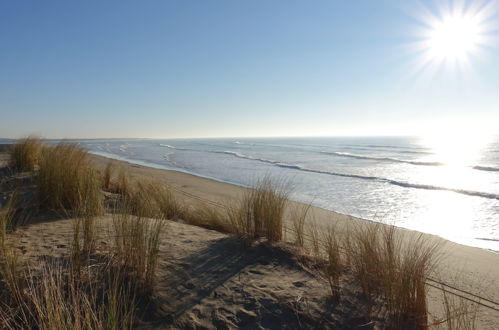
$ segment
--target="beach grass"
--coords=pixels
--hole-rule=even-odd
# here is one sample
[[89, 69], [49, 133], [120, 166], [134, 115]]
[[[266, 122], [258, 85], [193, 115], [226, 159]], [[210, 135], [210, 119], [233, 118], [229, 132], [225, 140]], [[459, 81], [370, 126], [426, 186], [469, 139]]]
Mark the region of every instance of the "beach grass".
[[291, 222], [292, 228], [294, 234], [295, 244], [301, 247], [303, 247], [305, 243], [305, 225], [306, 221], [311, 209], [311, 204], [306, 204], [304, 205], [300, 205], [295, 208], [292, 212]]
[[[141, 294], [148, 296], [153, 290], [159, 261], [159, 246], [167, 228], [163, 219], [180, 218], [189, 223], [250, 239], [266, 238], [271, 242], [283, 240], [284, 219], [289, 202], [289, 185], [267, 176], [256, 182], [253, 189], [247, 189], [238, 203], [219, 205], [200, 204], [187, 206], [179, 201], [168, 186], [151, 181], [132, 181], [122, 169], [118, 175], [118, 181], [113, 184], [111, 162], [107, 164], [103, 177], [99, 175], [88, 160], [86, 152], [73, 144], [61, 143], [52, 147], [43, 147], [37, 162], [40, 170], [35, 175], [40, 204], [74, 217], [70, 264], [49, 262], [37, 265], [37, 273], [23, 270], [24, 264], [15, 246], [14, 236], [7, 234], [12, 229], [18, 206], [15, 194], [0, 212], [0, 278], [8, 294], [4, 308], [0, 312], [1, 327], [20, 328], [33, 327], [51, 329], [124, 329], [133, 327], [136, 318], [137, 300]], [[408, 235], [394, 226], [368, 222], [352, 224], [340, 234], [336, 227], [319, 228], [315, 221], [310, 221], [310, 205], [303, 205], [291, 213], [290, 223], [295, 233], [295, 245], [310, 247], [311, 253], [318, 261], [320, 274], [328, 283], [331, 295], [337, 302], [341, 297], [341, 276], [352, 276], [370, 302], [382, 300], [387, 312], [387, 329], [426, 329], [431, 326], [428, 317], [426, 278], [431, 274], [439, 260], [440, 245], [421, 234]], [[449, 329], [476, 329], [477, 306], [455, 298], [443, 289], [445, 318], [432, 325]], [[89, 263], [96, 250], [96, 215], [103, 213], [103, 199], [101, 188], [117, 191], [120, 195], [112, 212], [111, 249], [99, 251], [102, 262], [95, 264]], [[305, 244], [307, 235], [311, 245]]]
[[111, 181], [114, 168], [113, 162], [110, 160], [109, 160], [104, 170], [104, 172], [102, 175], [102, 185], [104, 190], [109, 190], [111, 187]]
[[79, 215], [97, 215], [103, 213], [103, 196], [101, 190], [101, 182], [97, 171], [93, 168], [88, 159], [88, 153], [74, 144], [64, 143], [60, 143], [56, 146], [43, 148], [39, 170], [36, 178], [39, 202], [42, 207], [54, 210], [69, 212]]
[[120, 203], [112, 216], [112, 222], [113, 252], [119, 265], [124, 268], [132, 272], [137, 280], [146, 291], [152, 290], [154, 283], [156, 270], [158, 263], [158, 256], [160, 240], [165, 233], [166, 223], [163, 219], [154, 219], [148, 218], [138, 215], [133, 215], [134, 202], [124, 199]]
[[17, 198], [15, 194], [0, 211], [0, 282], [4, 283], [6, 288], [9, 293], [9, 298], [18, 301], [20, 300], [19, 289], [21, 284], [20, 279], [20, 257], [18, 252], [14, 246], [16, 242], [14, 237], [8, 234], [10, 231], [14, 229], [13, 224], [16, 211], [16, 203], [13, 201]]
[[455, 296], [448, 292], [444, 286], [441, 286], [444, 310], [444, 318], [434, 323], [434, 327], [438, 329], [455, 330], [453, 329], [468, 330], [474, 330], [478, 329], [477, 320], [480, 310], [479, 304], [460, 297]]
[[[16, 249], [17, 236], [8, 232], [13, 214], [15, 214], [14, 203], [9, 203], [0, 210], [0, 279], [0, 294], [2, 301], [0, 308], [0, 327], [6, 329], [24, 329], [28, 328], [47, 329], [131, 329], [136, 318], [135, 312], [137, 307], [136, 300], [139, 294], [143, 295], [142, 287], [137, 286], [141, 281], [122, 264], [112, 251], [105, 251], [98, 257], [91, 258], [73, 257], [68, 260], [48, 257], [35, 260], [35, 263], [27, 264]], [[85, 228], [82, 232], [83, 247], [78, 250], [81, 254], [84, 250], [89, 256], [91, 252], [85, 250]], [[74, 234], [73, 246], [80, 246], [80, 236]], [[151, 257], [146, 261], [151, 263]]]
[[75, 272], [65, 264], [54, 261], [46, 261], [39, 266], [36, 272], [28, 269], [24, 274], [24, 286], [18, 293], [22, 299], [18, 304], [13, 306], [6, 312], [0, 314], [0, 323], [4, 328], [13, 329], [24, 329], [28, 328], [49, 329], [131, 329], [135, 318], [136, 304], [136, 290], [121, 269], [114, 267], [110, 264], [97, 264], [84, 268], [84, 276], [74, 277]]
[[229, 216], [236, 233], [243, 237], [253, 239], [261, 237], [265, 237], [271, 242], [283, 240], [283, 230], [284, 214], [290, 192], [290, 184], [281, 180], [272, 180], [268, 175], [262, 179], [258, 180], [252, 188], [246, 190], [238, 206], [229, 211]]
[[323, 276], [325, 277], [329, 285], [332, 297], [337, 301], [340, 297], [340, 278], [343, 272], [343, 264], [342, 257], [340, 249], [340, 244], [336, 233], [336, 229], [331, 225], [325, 232], [323, 236], [323, 243], [325, 259], [326, 259], [324, 264], [321, 268]]
[[427, 292], [426, 279], [432, 272], [439, 259], [439, 253], [440, 245], [424, 238], [423, 234], [407, 237], [399, 230], [393, 226], [376, 223], [365, 223], [355, 227], [347, 237], [346, 246], [348, 265], [354, 277], [362, 289], [366, 297], [370, 298], [383, 297], [388, 311], [392, 329], [424, 329], [428, 328]]
[[224, 207], [216, 206], [205, 203], [198, 203], [197, 205], [193, 206], [185, 211], [183, 218], [190, 224], [225, 233], [236, 233], [237, 231], [232, 225], [228, 213]]
[[33, 171], [38, 164], [42, 147], [41, 139], [31, 136], [20, 140], [12, 145], [10, 152], [10, 156], [9, 167], [13, 168], [20, 171]]

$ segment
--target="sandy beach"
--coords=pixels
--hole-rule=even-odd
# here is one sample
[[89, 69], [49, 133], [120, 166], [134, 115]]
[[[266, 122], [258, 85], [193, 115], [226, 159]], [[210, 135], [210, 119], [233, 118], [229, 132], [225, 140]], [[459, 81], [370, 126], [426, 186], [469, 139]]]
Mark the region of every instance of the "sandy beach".
[[[442, 256], [435, 279], [455, 287], [495, 302], [499, 302], [499, 283], [497, 279], [499, 272], [499, 253], [454, 243], [433, 235], [423, 234], [427, 239], [439, 241], [442, 245]], [[117, 167], [121, 167], [137, 180], [152, 179], [169, 185], [187, 202], [195, 203], [201, 201], [209, 201], [217, 203], [223, 203], [236, 200], [242, 193], [244, 188], [176, 171], [156, 169], [114, 160], [111, 160]], [[352, 222], [358, 221], [350, 217], [320, 208], [312, 207], [315, 220], [320, 227], [325, 228], [333, 223], [340, 227]], [[485, 307], [481, 319], [481, 327], [493, 329], [499, 324], [499, 312]], [[96, 167], [102, 170], [110, 160], [102, 156], [91, 155]], [[441, 302], [438, 296], [439, 290], [431, 288], [429, 300], [433, 304], [433, 308], [437, 308]], [[401, 229], [409, 238], [422, 233]], [[457, 294], [468, 295], [457, 290]], [[434, 281], [429, 283], [438, 286]], [[499, 305], [493, 305], [496, 309]], [[292, 202], [296, 205], [300, 203]]]
[[[384, 310], [365, 310], [357, 286], [345, 280], [342, 284], [342, 308], [333, 310], [328, 306], [328, 288], [324, 280], [308, 267], [309, 259], [296, 251], [290, 243], [283, 242], [272, 245], [257, 242], [249, 246], [242, 245], [236, 237], [183, 223], [182, 219], [168, 222], [165, 238], [160, 242], [157, 284], [153, 295], [154, 313], [142, 319], [140, 327], [145, 328], [199, 329], [232, 328], [336, 328], [355, 329], [369, 321], [363, 315], [368, 312], [374, 320], [383, 318]], [[481, 311], [478, 318], [478, 329], [496, 329], [499, 321], [498, 305], [493, 303], [499, 301], [499, 284], [495, 279], [499, 273], [499, 254], [490, 251], [452, 243], [435, 236], [423, 234], [426, 239], [442, 243], [443, 254], [437, 271], [427, 283], [430, 287], [428, 299], [430, 314], [438, 314], [442, 307], [441, 291], [435, 288], [444, 282], [450, 292], [475, 300], [483, 298]], [[130, 179], [138, 182], [150, 180], [169, 186], [179, 199], [186, 205], [205, 203], [221, 207], [235, 203], [244, 192], [245, 188], [176, 171], [156, 169], [92, 155], [90, 160], [98, 170], [103, 172], [108, 163], [112, 161], [115, 175], [122, 170], [128, 174]], [[16, 232], [18, 248], [24, 259], [34, 262], [48, 258], [62, 258], [68, 255], [72, 236], [72, 219], [41, 217]], [[333, 225], [340, 231], [358, 220], [333, 212], [314, 207], [310, 210], [320, 231]], [[98, 246], [107, 246], [110, 240], [109, 230], [112, 219], [111, 214], [98, 218]], [[293, 235], [288, 222], [285, 241], [293, 242]], [[0, 167], [7, 165], [8, 155], [0, 152]], [[416, 232], [401, 229], [408, 239], [421, 235]], [[304, 207], [300, 203], [292, 202], [288, 212]], [[376, 323], [371, 323], [368, 328], [376, 328]]]

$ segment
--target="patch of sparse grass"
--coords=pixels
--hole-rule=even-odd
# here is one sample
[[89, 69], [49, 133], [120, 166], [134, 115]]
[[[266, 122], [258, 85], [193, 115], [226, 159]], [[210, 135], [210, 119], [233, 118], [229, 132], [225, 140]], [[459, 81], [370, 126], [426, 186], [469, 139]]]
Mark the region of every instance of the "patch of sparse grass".
[[144, 217], [167, 219], [171, 219], [180, 216], [184, 213], [182, 204], [180, 202], [174, 195], [168, 186], [153, 182], [153, 181], [143, 183], [139, 182], [137, 185], [137, 189], [133, 192], [130, 198], [130, 202], [133, 203], [134, 210], [134, 214]]
[[124, 170], [125, 169], [121, 168], [118, 174], [117, 181], [114, 186], [114, 191], [119, 194], [126, 197], [130, 197], [131, 196], [133, 191], [130, 182], [130, 180], [127, 174]]
[[348, 263], [355, 278], [361, 287], [366, 297], [382, 297], [386, 304], [389, 315], [389, 327], [395, 329], [426, 329], [428, 324], [428, 317], [426, 301], [427, 290], [425, 282], [435, 265], [438, 258], [439, 244], [426, 240], [423, 234], [411, 237], [405, 237], [401, 231], [392, 226], [372, 223], [366, 223], [358, 226], [349, 233], [346, 243]]
[[79, 213], [75, 215], [95, 215], [103, 213], [103, 197], [101, 191], [101, 182], [97, 172], [91, 165], [88, 159], [88, 153], [75, 145], [66, 143], [61, 143], [53, 147], [46, 147], [42, 154], [39, 173], [37, 179], [37, 186], [39, 199], [42, 206], [50, 209], [68, 212]]
[[102, 183], [103, 187], [105, 190], [109, 190], [111, 187], [111, 183], [112, 173], [114, 168], [113, 161], [111, 160], [109, 160], [105, 168], [104, 172], [102, 176]]
[[252, 239], [261, 237], [265, 237], [270, 241], [280, 241], [283, 236], [283, 221], [285, 208], [287, 204], [290, 190], [289, 185], [284, 182], [273, 181], [268, 176], [256, 182], [255, 188], [246, 190], [238, 207], [234, 208], [230, 211], [230, 218], [236, 233], [244, 237]]
[[65, 263], [45, 262], [37, 272], [29, 271], [25, 273], [25, 287], [23, 291], [23, 301], [15, 309], [11, 308], [8, 313], [0, 314], [0, 323], [4, 328], [17, 329], [35, 328], [44, 329], [131, 329], [132, 327], [137, 306], [136, 299], [137, 290], [128, 279], [126, 274], [119, 268], [113, 267], [112, 263], [94, 265], [90, 267], [85, 267], [85, 274], [84, 279], [73, 277], [74, 273]]
[[216, 207], [205, 203], [200, 203], [195, 206], [184, 213], [184, 220], [190, 224], [226, 233], [233, 233], [234, 229], [232, 226], [225, 208]]
[[312, 204], [307, 204], [298, 206], [292, 216], [291, 222], [294, 234], [295, 244], [303, 248], [305, 241], [305, 223]]
[[310, 251], [313, 257], [317, 259], [320, 257], [320, 247], [321, 243], [319, 234], [319, 230], [317, 225], [315, 221], [311, 221], [309, 224], [308, 229], [307, 231], [310, 238]]
[[365, 295], [369, 297], [379, 292], [382, 284], [382, 273], [381, 256], [379, 236], [380, 226], [368, 223], [362, 223], [350, 228], [346, 238], [345, 243], [347, 254], [347, 260], [353, 275], [359, 284]]
[[132, 206], [129, 201], [125, 199], [113, 214], [113, 236], [114, 240], [113, 251], [119, 266], [131, 271], [146, 291], [152, 290], [154, 283], [158, 260], [159, 246], [160, 240], [165, 230], [166, 222], [161, 219], [151, 219], [140, 216], [131, 215]]
[[[21, 264], [20, 256], [15, 248], [15, 236], [9, 234], [10, 231], [14, 229], [13, 224], [13, 220], [16, 213], [16, 194], [14, 194], [9, 201], [0, 211], [0, 288], [4, 288], [5, 292], [0, 292], [0, 296], [2, 296], [2, 302], [7, 308], [9, 310], [8, 306], [12, 304], [18, 305], [22, 301], [22, 289], [21, 291], [22, 280], [20, 272]], [[0, 318], [2, 314], [0, 311]], [[0, 326], [2, 322], [0, 321]]]
[[340, 245], [334, 227], [329, 227], [325, 233], [323, 237], [325, 257], [326, 259], [324, 264], [322, 267], [322, 274], [327, 280], [330, 287], [332, 297], [337, 300], [340, 296], [340, 279], [343, 269], [342, 260], [340, 250]]
[[479, 304], [470, 301], [461, 297], [449, 293], [444, 286], [441, 286], [442, 297], [443, 301], [444, 313], [443, 318], [437, 321], [432, 324], [433, 328], [439, 329], [456, 330], [474, 330], [478, 329], [477, 320], [480, 309]]
[[[403, 327], [410, 329], [412, 324], [412, 329], [425, 329], [428, 323], [426, 279], [433, 270], [438, 256], [439, 244], [428, 241], [421, 234], [414, 238], [407, 238], [408, 242], [403, 244], [399, 264], [394, 266], [397, 273], [393, 278], [391, 284], [387, 285], [385, 283], [384, 295], [389, 307], [394, 323], [394, 327]], [[389, 279], [385, 271], [385, 279]], [[385, 267], [391, 266], [384, 263]]]
[[170, 219], [184, 215], [185, 209], [182, 203], [175, 196], [169, 187], [166, 185], [155, 182], [151, 180], [132, 182], [124, 171], [120, 171], [118, 183], [114, 186], [114, 191], [121, 195], [121, 199], [127, 203], [128, 211], [137, 216], [142, 217], [151, 218]]
[[41, 150], [42, 146], [40, 139], [35, 137], [27, 137], [16, 142], [12, 147], [10, 151], [10, 157], [9, 166], [20, 171], [33, 171], [38, 164]]
[[[7, 235], [13, 214], [15, 214], [14, 203], [9, 202], [0, 212], [0, 319], [0, 329], [130, 329], [133, 324], [137, 307], [138, 281], [113, 255], [102, 255], [90, 263], [91, 259], [84, 259], [80, 257], [81, 250], [88, 250], [85, 241], [94, 242], [86, 237], [85, 219], [79, 218], [81, 222], [81, 234], [75, 234], [78, 248], [78, 256], [65, 260], [50, 259], [37, 261], [34, 268], [26, 268], [15, 247], [15, 235], [11, 234]], [[153, 268], [149, 257], [148, 268]], [[80, 235], [82, 244], [80, 248]]]

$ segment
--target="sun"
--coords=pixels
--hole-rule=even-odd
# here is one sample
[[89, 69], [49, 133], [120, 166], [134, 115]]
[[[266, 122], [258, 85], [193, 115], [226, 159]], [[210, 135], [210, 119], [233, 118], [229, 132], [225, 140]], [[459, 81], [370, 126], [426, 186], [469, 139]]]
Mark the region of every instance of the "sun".
[[439, 61], [445, 60], [450, 61], [463, 61], [476, 52], [482, 41], [483, 37], [483, 32], [478, 18], [468, 14], [456, 14], [446, 16], [441, 20], [434, 23], [429, 33], [427, 41], [428, 45], [428, 54], [431, 59]]
[[495, 44], [493, 35], [498, 31], [499, 0], [476, 0], [472, 1], [462, 0], [442, 0], [439, 7], [432, 10], [426, 6], [415, 14], [421, 25], [417, 34], [419, 39], [412, 44], [413, 50], [420, 54], [417, 67], [417, 71], [429, 68], [436, 72], [441, 65], [450, 68], [469, 68], [472, 61], [485, 53], [487, 48]]

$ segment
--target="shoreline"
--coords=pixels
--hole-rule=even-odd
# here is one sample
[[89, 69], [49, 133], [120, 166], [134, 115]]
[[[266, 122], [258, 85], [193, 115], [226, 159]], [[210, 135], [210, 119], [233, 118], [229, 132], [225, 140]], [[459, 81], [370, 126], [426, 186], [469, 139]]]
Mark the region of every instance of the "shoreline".
[[[477, 285], [483, 289], [478, 291], [488, 299], [499, 302], [499, 281], [495, 279], [499, 273], [499, 254], [489, 250], [464, 245], [450, 241], [435, 235], [398, 227], [396, 228], [404, 233], [406, 239], [421, 237], [428, 240], [442, 243], [442, 255], [446, 257], [439, 263], [440, 270], [438, 277], [459, 288], [473, 292], [477, 292]], [[110, 160], [115, 164], [115, 171], [120, 167], [128, 173], [131, 179], [153, 179], [157, 182], [170, 185], [174, 191], [182, 191], [186, 200], [192, 201], [192, 196], [196, 196], [202, 200], [221, 204], [236, 199], [245, 188], [234, 185], [213, 180], [178, 171], [153, 168], [91, 154], [91, 158], [97, 169], [103, 170]], [[344, 226], [356, 221], [362, 221], [351, 217], [313, 206], [311, 207], [315, 222], [319, 227], [326, 228], [330, 225]], [[291, 201], [291, 207], [305, 205], [299, 202]], [[477, 283], [478, 279], [482, 283]]]
[[[246, 189], [251, 188], [251, 187], [204, 175], [180, 169], [174, 168], [145, 161], [131, 159], [117, 155], [104, 152], [94, 151], [88, 151], [90, 154], [126, 163], [160, 170], [177, 172], [217, 182], [231, 185]], [[499, 246], [496, 251], [485, 243], [490, 242], [499, 242], [499, 239], [489, 238], [468, 238], [460, 240], [442, 236], [409, 228], [394, 225], [394, 226], [403, 230], [412, 231], [429, 235], [436, 236], [446, 241], [465, 246], [475, 248], [482, 249], [499, 255]], [[331, 212], [338, 216], [350, 218], [361, 221], [378, 223], [378, 221], [338, 212], [321, 206], [313, 205], [313, 207], [323, 210], [326, 212]], [[292, 199], [293, 202], [301, 204], [305, 204], [305, 202]], [[475, 245], [467, 244], [465, 242], [475, 242]]]

